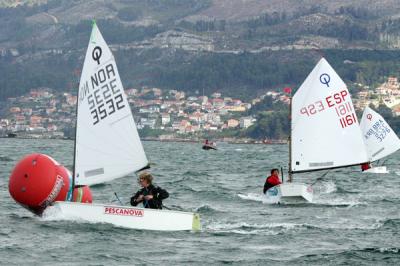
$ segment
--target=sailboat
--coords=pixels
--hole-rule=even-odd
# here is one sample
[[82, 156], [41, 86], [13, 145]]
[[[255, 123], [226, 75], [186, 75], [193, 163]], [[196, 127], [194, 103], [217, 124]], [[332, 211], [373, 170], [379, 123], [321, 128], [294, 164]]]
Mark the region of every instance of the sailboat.
[[202, 149], [205, 150], [217, 150], [216, 143], [208, 141], [208, 140], [207, 138], [203, 144]]
[[293, 183], [293, 175], [299, 173], [306, 173], [314, 171], [320, 171], [357, 165], [368, 162], [368, 158], [362, 135], [351, 98], [350, 94], [345, 84], [335, 71], [323, 57], [314, 68], [291, 99], [290, 103], [291, 123], [291, 128], [289, 140], [289, 165], [288, 182], [278, 185], [275, 190], [267, 190], [266, 197], [280, 201], [299, 201], [312, 202], [313, 196], [313, 188], [305, 183]]
[[[76, 137], [74, 151], [73, 187], [98, 184], [110, 181], [139, 171], [148, 167], [149, 163], [140, 140], [128, 101], [127, 101], [114, 58], [94, 21], [80, 81], [77, 105]], [[52, 213], [56, 212], [61, 213], [63, 217], [74, 218], [91, 222], [111, 223], [117, 226], [136, 229], [173, 231], [182, 230], [200, 230], [200, 219], [198, 214], [178, 211], [147, 209], [134, 207], [105, 204], [91, 204], [63, 201], [58, 201], [44, 211]]]
[[[400, 149], [400, 140], [396, 134], [382, 116], [369, 107], [367, 106], [364, 110], [360, 125], [363, 135], [369, 158], [369, 162], [377, 161], [395, 152]], [[375, 166], [362, 172], [371, 173], [389, 173], [386, 166]]]

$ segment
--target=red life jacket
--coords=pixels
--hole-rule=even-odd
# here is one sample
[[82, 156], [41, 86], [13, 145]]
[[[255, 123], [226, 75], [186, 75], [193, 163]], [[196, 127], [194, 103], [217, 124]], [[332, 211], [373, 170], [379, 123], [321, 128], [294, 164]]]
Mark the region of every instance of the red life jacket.
[[364, 171], [370, 169], [371, 167], [369, 163], [363, 163], [365, 164], [361, 164], [361, 168], [363, 172]]
[[278, 176], [272, 175], [268, 177], [267, 178], [264, 185], [263, 193], [265, 193], [268, 189], [277, 185], [281, 184], [281, 182]]
[[266, 182], [267, 182], [272, 185], [274, 186], [277, 185], [281, 184], [281, 182], [278, 176], [272, 175], [273, 176], [269, 176], [266, 180]]

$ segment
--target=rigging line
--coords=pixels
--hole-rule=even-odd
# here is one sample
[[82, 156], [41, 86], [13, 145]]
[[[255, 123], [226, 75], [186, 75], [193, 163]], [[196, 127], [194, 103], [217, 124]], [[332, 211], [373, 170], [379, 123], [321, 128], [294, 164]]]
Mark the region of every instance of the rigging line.
[[122, 202], [115, 191], [111, 183], [109, 184], [110, 186], [112, 191], [113, 191], [115, 196], [119, 203], [123, 206], [123, 203]]
[[384, 160], [378, 165], [383, 166], [384, 165], [387, 160], [388, 159]]
[[117, 199], [122, 206], [124, 205], [118, 196], [116, 192], [114, 192], [114, 194]]
[[110, 128], [111, 127], [115, 124], [125, 119], [130, 117], [131, 115], [132, 114], [127, 114], [122, 117], [118, 119], [117, 120], [110, 123], [109, 124]]
[[329, 170], [326, 172], [318, 178], [317, 177], [316, 181], [311, 184], [311, 186], [312, 186], [323, 179], [323, 178], [331, 171]]
[[172, 209], [168, 207], [163, 204], [161, 204], [162, 207], [168, 210], [172, 210]]

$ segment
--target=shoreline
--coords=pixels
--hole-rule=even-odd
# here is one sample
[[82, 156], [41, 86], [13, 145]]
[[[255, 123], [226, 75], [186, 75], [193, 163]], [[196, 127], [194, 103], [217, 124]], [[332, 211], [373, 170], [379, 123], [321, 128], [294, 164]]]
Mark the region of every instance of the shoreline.
[[[213, 141], [218, 143], [237, 144], [250, 144], [273, 145], [283, 145], [287, 144], [287, 140], [270, 140], [266, 141], [249, 139], [213, 139]], [[202, 144], [204, 140], [202, 139], [197, 139], [175, 138], [163, 139], [152, 137], [141, 138], [141, 141], [146, 141], [169, 142], [174, 142], [195, 143]], [[0, 136], [1, 139], [26, 139], [55, 140], [69, 140], [74, 141], [74, 138], [58, 137], [49, 137], [27, 136], [29, 135], [21, 136], [9, 137], [5, 135]]]

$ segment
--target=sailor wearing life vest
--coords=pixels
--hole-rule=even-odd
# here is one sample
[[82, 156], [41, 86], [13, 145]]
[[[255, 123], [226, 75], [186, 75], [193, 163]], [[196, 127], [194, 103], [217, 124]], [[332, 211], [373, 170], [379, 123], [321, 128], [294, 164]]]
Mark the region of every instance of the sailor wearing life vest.
[[281, 184], [281, 182], [279, 178], [279, 170], [277, 169], [272, 169], [271, 171], [271, 175], [268, 177], [267, 178], [264, 185], [263, 192], [265, 194], [267, 190], [277, 185]]
[[152, 184], [153, 176], [145, 171], [144, 173], [140, 174], [138, 181], [142, 187], [131, 199], [131, 205], [136, 207], [139, 203], [143, 203], [143, 207], [145, 208], [158, 209], [162, 209], [163, 205], [161, 201], [169, 197], [169, 193], [165, 190]]

